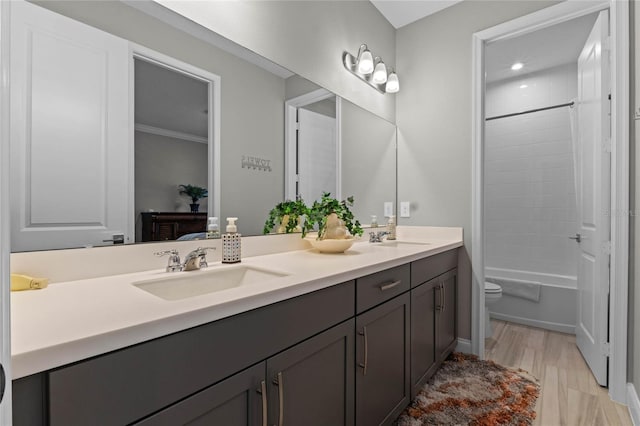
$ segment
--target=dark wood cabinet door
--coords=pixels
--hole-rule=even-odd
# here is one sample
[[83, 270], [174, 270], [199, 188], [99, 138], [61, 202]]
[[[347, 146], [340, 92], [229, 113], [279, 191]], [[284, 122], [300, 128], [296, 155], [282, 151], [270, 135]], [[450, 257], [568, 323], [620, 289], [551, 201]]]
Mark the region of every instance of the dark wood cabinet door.
[[411, 289], [411, 396], [414, 397], [426, 381], [436, 370], [439, 354], [436, 354], [436, 293], [440, 282], [437, 278]]
[[437, 347], [439, 359], [443, 360], [454, 350], [457, 343], [456, 305], [457, 297], [457, 270], [452, 270], [437, 278], [440, 282], [440, 289], [437, 296], [441, 301], [438, 306], [440, 307], [437, 313]]
[[407, 292], [379, 306], [356, 317], [356, 424], [362, 426], [370, 426], [391, 424], [408, 403], [410, 394], [409, 359], [409, 330], [410, 294]]
[[[198, 426], [203, 425], [248, 426], [259, 426], [263, 424], [263, 407], [266, 408], [266, 397], [265, 364], [262, 362], [198, 393], [138, 423], [141, 426], [168, 426], [183, 425]], [[264, 386], [265, 398], [262, 398], [263, 382]]]
[[291, 426], [346, 426], [354, 424], [354, 320], [351, 319], [287, 350], [267, 360], [267, 375], [269, 383], [269, 424]]

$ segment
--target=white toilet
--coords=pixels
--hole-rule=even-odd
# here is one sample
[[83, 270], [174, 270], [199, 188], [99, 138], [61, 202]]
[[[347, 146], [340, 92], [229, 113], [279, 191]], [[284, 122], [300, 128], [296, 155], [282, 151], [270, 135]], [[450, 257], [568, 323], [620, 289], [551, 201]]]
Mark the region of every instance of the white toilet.
[[494, 303], [500, 299], [502, 295], [502, 289], [500, 285], [493, 283], [489, 282], [485, 282], [485, 338], [492, 337], [492, 328], [490, 322], [490, 316], [488, 306], [493, 303]]

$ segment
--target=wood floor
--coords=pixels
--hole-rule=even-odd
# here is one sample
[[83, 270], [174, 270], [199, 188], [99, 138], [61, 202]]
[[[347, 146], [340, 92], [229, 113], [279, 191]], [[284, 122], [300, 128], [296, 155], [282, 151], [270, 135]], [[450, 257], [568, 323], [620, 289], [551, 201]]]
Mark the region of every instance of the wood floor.
[[599, 386], [588, 368], [575, 343], [575, 336], [491, 319], [494, 332], [492, 338], [485, 339], [485, 357], [505, 366], [521, 368], [531, 373], [541, 382], [541, 393], [536, 406], [537, 417], [534, 425], [552, 426], [569, 425], [592, 425], [603, 426], [607, 425], [624, 426], [632, 424], [627, 408], [610, 400], [606, 389]]

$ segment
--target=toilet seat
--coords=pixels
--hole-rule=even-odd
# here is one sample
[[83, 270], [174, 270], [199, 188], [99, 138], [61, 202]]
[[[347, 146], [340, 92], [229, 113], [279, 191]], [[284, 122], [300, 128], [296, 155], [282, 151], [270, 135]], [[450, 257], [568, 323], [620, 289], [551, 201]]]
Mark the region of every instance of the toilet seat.
[[502, 289], [500, 285], [493, 283], [489, 282], [485, 282], [485, 293], [492, 294], [497, 293], [501, 293]]

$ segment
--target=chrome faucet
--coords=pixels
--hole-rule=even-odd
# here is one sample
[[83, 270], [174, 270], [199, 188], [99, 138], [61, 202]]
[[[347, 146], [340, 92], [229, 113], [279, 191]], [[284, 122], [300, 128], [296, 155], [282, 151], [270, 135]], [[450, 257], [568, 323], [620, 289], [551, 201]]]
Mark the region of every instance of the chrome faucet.
[[206, 259], [206, 250], [215, 250], [215, 247], [199, 247], [186, 255], [182, 268], [183, 271], [188, 271], [197, 270], [208, 266]]
[[167, 255], [169, 256], [168, 263], [166, 268], [166, 272], [172, 272], [181, 271], [182, 267], [179, 254], [177, 250], [173, 249], [154, 253], [154, 255], [159, 257]]
[[385, 231], [380, 231], [382, 232], [370, 232], [369, 235], [369, 242], [371, 243], [382, 242], [382, 239], [389, 234], [389, 233]]
[[200, 269], [208, 266], [206, 259], [206, 250], [215, 250], [215, 247], [200, 247], [190, 252], [185, 258], [184, 263], [181, 263], [179, 254], [177, 250], [173, 249], [154, 253], [158, 257], [168, 255], [169, 257], [166, 272], [191, 271]]

